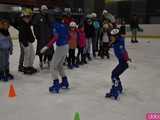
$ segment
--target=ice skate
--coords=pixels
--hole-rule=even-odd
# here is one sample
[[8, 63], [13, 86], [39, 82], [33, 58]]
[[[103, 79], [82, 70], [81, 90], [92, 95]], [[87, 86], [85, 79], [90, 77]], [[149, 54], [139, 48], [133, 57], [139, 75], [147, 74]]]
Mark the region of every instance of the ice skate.
[[53, 81], [53, 85], [50, 87], [49, 88], [49, 92], [54, 93], [59, 93], [60, 87], [59, 80], [57, 79]]
[[77, 64], [73, 64], [74, 68], [79, 68], [79, 65]]
[[69, 88], [69, 84], [68, 79], [67, 77], [63, 77], [62, 79], [62, 83], [60, 85], [62, 89], [68, 89]]
[[106, 93], [105, 97], [108, 98], [114, 98], [112, 99], [117, 100], [119, 95], [118, 91], [118, 87], [116, 87], [113, 85], [109, 93]]
[[19, 72], [24, 72], [24, 66], [19, 66], [18, 69]]
[[69, 69], [73, 69], [74, 68], [73, 65], [69, 64], [68, 67]]

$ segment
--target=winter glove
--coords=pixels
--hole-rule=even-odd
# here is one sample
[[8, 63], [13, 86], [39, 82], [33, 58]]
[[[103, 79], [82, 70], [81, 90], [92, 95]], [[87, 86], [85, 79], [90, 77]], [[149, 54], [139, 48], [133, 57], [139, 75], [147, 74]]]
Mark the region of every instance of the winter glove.
[[42, 54], [46, 52], [49, 48], [46, 46], [42, 48], [40, 52]]

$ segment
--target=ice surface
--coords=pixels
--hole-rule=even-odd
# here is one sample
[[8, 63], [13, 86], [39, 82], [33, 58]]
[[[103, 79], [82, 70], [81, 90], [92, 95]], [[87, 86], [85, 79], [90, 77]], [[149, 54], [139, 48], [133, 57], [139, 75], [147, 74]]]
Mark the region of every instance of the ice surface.
[[[106, 92], [110, 89], [111, 83], [110, 75], [113, 68], [116, 64], [116, 59], [111, 51], [111, 60], [106, 59], [102, 60], [99, 58], [95, 59], [87, 65], [81, 67], [81, 68], [73, 70], [66, 70], [70, 80], [71, 87], [68, 91], [62, 90], [59, 95], [53, 95], [48, 92], [48, 88], [51, 84], [52, 80], [48, 69], [44, 70], [32, 76], [23, 75], [22, 73], [17, 72], [18, 61], [19, 57], [19, 50], [18, 41], [14, 41], [14, 53], [11, 59], [11, 73], [13, 73], [15, 77], [14, 85], [16, 90], [17, 97], [14, 99], [8, 98], [9, 83], [0, 82], [0, 120], [67, 120], [74, 120], [74, 112], [80, 112], [81, 120], [144, 120], [147, 112], [160, 112], [160, 56], [160, 40], [142, 39], [138, 44], [132, 44], [128, 41], [126, 42], [129, 54], [133, 61], [130, 66], [130, 69], [124, 73], [121, 77], [125, 90], [124, 94], [120, 96], [120, 101], [115, 101], [111, 100], [104, 97]], [[38, 58], [36, 57], [35, 63], [35, 67], [38, 68]]]

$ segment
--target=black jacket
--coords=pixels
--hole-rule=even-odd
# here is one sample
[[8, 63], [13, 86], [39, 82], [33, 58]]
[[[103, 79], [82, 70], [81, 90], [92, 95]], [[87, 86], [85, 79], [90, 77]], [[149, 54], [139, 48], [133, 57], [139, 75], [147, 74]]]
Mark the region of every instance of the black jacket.
[[33, 31], [35, 36], [37, 40], [37, 48], [36, 53], [39, 54], [41, 49], [48, 44], [49, 41], [52, 37], [52, 19], [50, 15], [46, 14], [47, 15], [39, 14], [35, 14], [37, 15], [33, 16], [32, 23], [33, 27]]
[[87, 38], [93, 38], [95, 35], [95, 29], [92, 23], [90, 26], [89, 24], [85, 23], [85, 33]]
[[139, 22], [137, 18], [135, 19], [132, 18], [130, 22], [130, 28], [133, 29], [138, 29], [139, 27]]
[[27, 47], [29, 43], [33, 43], [35, 40], [34, 36], [32, 32], [30, 24], [25, 22], [25, 21], [20, 18], [19, 18], [17, 19], [16, 19], [13, 25], [19, 32], [19, 42], [20, 42], [26, 47]]

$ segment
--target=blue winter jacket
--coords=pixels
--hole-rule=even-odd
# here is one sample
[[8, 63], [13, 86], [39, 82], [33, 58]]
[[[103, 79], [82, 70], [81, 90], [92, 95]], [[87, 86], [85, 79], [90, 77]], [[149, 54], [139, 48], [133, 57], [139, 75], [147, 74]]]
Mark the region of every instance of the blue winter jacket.
[[68, 44], [69, 30], [68, 28], [64, 23], [60, 22], [55, 22], [53, 25], [53, 35], [57, 35], [58, 36], [58, 40], [56, 42], [57, 47], [58, 46], [62, 46]]
[[0, 49], [3, 50], [7, 50], [11, 49], [12, 46], [11, 42], [10, 37], [7, 37], [0, 34]]
[[7, 37], [8, 36], [3, 36], [0, 32], [0, 71], [4, 71], [5, 69], [9, 68], [9, 58], [10, 50], [12, 49], [12, 45], [11, 40], [9, 36]]
[[116, 41], [113, 45], [114, 52], [116, 57], [117, 57], [119, 62], [123, 62], [127, 61], [128, 58], [125, 57], [127, 57], [126, 54], [128, 55], [127, 50], [126, 52], [124, 37], [120, 36], [119, 35], [116, 39]]

